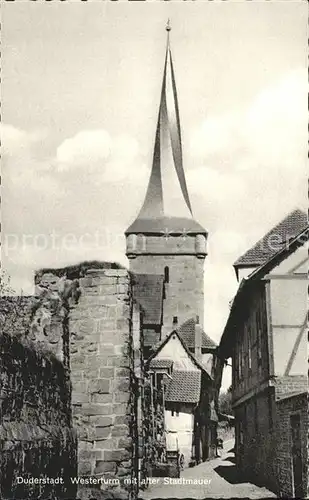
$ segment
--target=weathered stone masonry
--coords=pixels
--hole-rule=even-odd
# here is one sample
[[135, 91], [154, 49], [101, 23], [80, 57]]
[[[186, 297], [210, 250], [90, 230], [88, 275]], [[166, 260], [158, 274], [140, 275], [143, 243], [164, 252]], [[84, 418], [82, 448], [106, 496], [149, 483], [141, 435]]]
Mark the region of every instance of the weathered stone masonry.
[[[115, 495], [126, 497], [134, 492], [137, 486], [133, 483], [138, 474], [138, 459], [141, 454], [138, 450], [137, 412], [141, 413], [141, 405], [138, 401], [139, 387], [142, 383], [143, 370], [140, 345], [140, 329], [141, 314], [138, 304], [133, 303], [130, 275], [126, 269], [112, 268], [107, 263], [100, 263], [96, 267], [82, 266], [57, 270], [42, 271], [35, 279], [40, 287], [48, 282], [61, 289], [74, 288], [77, 300], [70, 300], [67, 317], [63, 316], [67, 323], [69, 343], [70, 375], [72, 386], [72, 400], [73, 424], [77, 431], [78, 439], [78, 477], [86, 477], [104, 478], [110, 484], [101, 484], [102, 490], [112, 490]], [[60, 349], [54, 337], [55, 348], [59, 353]], [[79, 495], [83, 495], [80, 488]]]
[[72, 399], [74, 424], [78, 431], [79, 443], [79, 475], [102, 475], [106, 478], [111, 477], [130, 477], [132, 469], [132, 449], [131, 428], [133, 416], [131, 385], [132, 351], [130, 329], [130, 312], [129, 277], [127, 271], [122, 269], [112, 270], [89, 269], [80, 281], [81, 296], [77, 305], [71, 310], [70, 319], [71, 351], [71, 373], [73, 388]]
[[[1, 488], [13, 492], [12, 498], [58, 498], [75, 498], [75, 490], [70, 478], [75, 476], [87, 481], [89, 477], [103, 480], [88, 490], [84, 483], [78, 485], [77, 498], [97, 497], [136, 498], [138, 491], [138, 478], [142, 477], [146, 459], [145, 450], [144, 407], [142, 399], [144, 384], [144, 371], [142, 322], [143, 312], [138, 303], [134, 302], [132, 291], [132, 277], [127, 270], [116, 265], [95, 262], [59, 269], [49, 269], [38, 272], [35, 277], [35, 296], [31, 298], [31, 313], [22, 343], [17, 337], [2, 335], [1, 372], [2, 384], [1, 445], [6, 454], [2, 454], [1, 465], [2, 475]], [[68, 478], [68, 484], [61, 488], [23, 486], [18, 490], [12, 484], [20, 469], [22, 476], [44, 477], [42, 476]], [[23, 452], [25, 446], [31, 450], [29, 456]]]
[[[26, 345], [15, 337], [2, 332], [0, 339], [0, 459], [0, 498], [19, 500], [45, 498], [74, 498], [76, 489], [68, 478], [76, 475], [76, 435], [72, 428], [70, 406], [70, 386], [64, 366], [52, 353], [41, 353], [35, 344], [30, 342]], [[32, 485], [18, 484], [17, 476], [25, 478], [64, 477], [64, 484], [48, 485]]]

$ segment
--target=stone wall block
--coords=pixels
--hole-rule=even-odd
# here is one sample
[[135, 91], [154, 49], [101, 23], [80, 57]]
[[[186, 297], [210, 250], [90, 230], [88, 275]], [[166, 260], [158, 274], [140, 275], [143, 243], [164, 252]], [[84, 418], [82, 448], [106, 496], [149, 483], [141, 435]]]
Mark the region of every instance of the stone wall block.
[[115, 368], [115, 377], [120, 378], [124, 377], [125, 378], [129, 378], [130, 376], [131, 371], [130, 368]]
[[76, 383], [77, 382], [82, 381], [84, 376], [84, 372], [82, 371], [74, 371], [74, 373], [71, 373], [71, 378], [72, 384]]
[[[98, 322], [98, 332], [100, 332], [105, 340], [105, 342], [110, 342], [114, 336], [116, 327], [115, 318], [109, 315], [108, 319], [99, 319]], [[110, 309], [108, 312], [110, 313]]]
[[95, 332], [96, 332], [97, 328], [97, 322], [96, 320], [91, 318], [86, 318], [88, 319], [84, 319], [79, 322], [78, 327], [79, 332], [82, 333], [90, 335]]
[[119, 439], [119, 446], [120, 448], [131, 449], [132, 445], [132, 438], [130, 437], [123, 437]]
[[115, 369], [111, 367], [108, 368], [104, 367], [99, 369], [99, 374], [100, 378], [106, 378], [113, 379], [115, 375]]
[[117, 477], [122, 477], [127, 476], [131, 474], [131, 468], [118, 467], [117, 470]]
[[120, 377], [122, 378], [117, 378], [112, 381], [112, 391], [114, 395], [117, 392], [121, 393], [123, 392], [128, 393], [130, 390], [130, 381], [129, 377]]
[[110, 379], [99, 379], [94, 381], [92, 381], [94, 382], [90, 385], [89, 390], [91, 394], [96, 393], [103, 394], [110, 393], [110, 388], [111, 390], [110, 383]]
[[116, 300], [117, 290], [118, 285], [115, 283], [111, 283], [113, 284], [105, 284], [103, 287], [102, 285], [98, 287], [98, 290], [101, 295], [102, 296], [115, 295], [114, 300], [110, 302], [112, 303]]
[[92, 450], [81, 450], [79, 454], [79, 459], [82, 461], [89, 461], [89, 463], [92, 459]]
[[93, 275], [92, 277], [92, 281], [91, 286], [94, 287], [98, 287], [103, 286], [103, 289], [105, 286], [116, 285], [117, 283], [117, 277], [108, 277], [104, 275], [96, 276]]
[[103, 459], [103, 454], [104, 450], [110, 450], [120, 448], [119, 443], [119, 438], [117, 437], [111, 437], [109, 438], [100, 440], [100, 439], [95, 440], [94, 445], [94, 449], [96, 450], [100, 450], [102, 454], [101, 455]]
[[85, 461], [79, 460], [78, 465], [78, 475], [81, 476], [90, 476], [92, 472], [92, 467], [90, 462], [89, 461]]
[[95, 440], [100, 439], [106, 439], [110, 437], [110, 436], [113, 437], [112, 433], [111, 432], [111, 428], [109, 427], [96, 427], [94, 432], [94, 436]]
[[130, 321], [126, 318], [124, 318], [120, 317], [117, 321], [116, 326], [118, 330], [122, 330], [127, 331], [129, 322]]
[[128, 344], [129, 343], [124, 343], [126, 344], [119, 344], [114, 346], [114, 354], [118, 356], [128, 356], [130, 352], [130, 348]]
[[95, 426], [100, 427], [110, 427], [114, 424], [113, 423], [114, 418], [111, 416], [103, 416], [99, 415], [101, 416], [91, 416], [90, 419], [91, 423]]
[[78, 444], [79, 452], [81, 452], [81, 450], [87, 450], [89, 451], [93, 449], [93, 447], [92, 443], [81, 440]]
[[[114, 413], [114, 409], [113, 406], [115, 405], [107, 404], [96, 404], [92, 403], [94, 404], [85, 404], [78, 408], [75, 408], [75, 412], [77, 413], [78, 412], [82, 415], [90, 416], [99, 415], [110, 415]], [[74, 410], [74, 406], [73, 409]]]
[[116, 415], [114, 419], [114, 424], [117, 425], [129, 425], [131, 421], [131, 418], [127, 415]]
[[[113, 407], [113, 412], [116, 416], [119, 415], [126, 415], [127, 413], [128, 408], [128, 404], [126, 403], [114, 403], [112, 409]], [[129, 396], [130, 398], [130, 395]]]
[[90, 401], [90, 395], [89, 395], [86, 393], [80, 393], [73, 390], [72, 393], [72, 402], [76, 404], [87, 403], [91, 402]]
[[121, 392], [120, 393], [116, 392], [114, 395], [114, 402], [117, 403], [124, 403], [128, 402], [130, 398], [130, 394]]
[[127, 283], [118, 283], [116, 286], [116, 293], [119, 295], [123, 294], [127, 294], [128, 290], [128, 286]]
[[80, 281], [80, 287], [83, 288], [87, 288], [93, 286], [93, 277], [90, 275], [80, 278], [79, 283]]
[[129, 435], [129, 429], [127, 425], [114, 425], [112, 429], [112, 437], [120, 437]]
[[116, 473], [117, 465], [116, 467], [116, 462], [108, 462], [101, 460], [96, 460], [96, 464], [94, 473], [97, 474], [103, 474], [107, 472], [112, 472]]
[[[87, 379], [89, 382], [90, 383], [92, 379], [93, 380], [100, 378], [100, 368], [98, 367], [93, 368], [88, 366], [85, 369], [84, 373], [85, 379]], [[104, 378], [103, 376], [102, 378]]]
[[107, 356], [117, 354], [115, 351], [115, 346], [111, 343], [100, 343], [99, 348], [99, 353], [105, 355], [103, 356]]
[[118, 279], [122, 277], [128, 278], [128, 273], [127, 269], [105, 269], [104, 271], [104, 275], [108, 277], [115, 277]]
[[89, 354], [84, 357], [85, 375], [88, 369], [99, 369], [102, 365], [104, 366], [105, 364], [103, 358], [102, 360], [98, 354], [94, 355], [93, 354]]
[[108, 462], [111, 461], [120, 462], [124, 460], [128, 460], [130, 457], [130, 452], [127, 450], [123, 449], [120, 449], [116, 450], [104, 450], [104, 460]]
[[94, 393], [96, 394], [91, 394], [91, 402], [94, 403], [103, 403], [101, 404], [111, 403], [113, 400], [113, 394], [104, 394]]
[[131, 364], [129, 359], [125, 357], [121, 356], [110, 356], [107, 360], [107, 365], [108, 367], [125, 368], [130, 368], [130, 364]]
[[125, 303], [122, 299], [120, 297], [116, 306], [116, 313], [118, 318], [125, 317], [127, 317], [128, 318], [130, 314], [130, 305]]

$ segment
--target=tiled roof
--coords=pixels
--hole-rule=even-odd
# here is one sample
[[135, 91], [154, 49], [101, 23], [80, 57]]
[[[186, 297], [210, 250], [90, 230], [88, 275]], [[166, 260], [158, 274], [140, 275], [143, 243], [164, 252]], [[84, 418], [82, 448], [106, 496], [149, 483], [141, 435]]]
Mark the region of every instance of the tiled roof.
[[155, 358], [151, 360], [150, 364], [150, 368], [171, 368], [173, 361], [169, 359], [157, 359]]
[[145, 329], [143, 330], [144, 336], [144, 346], [147, 347], [152, 347], [152, 348], [157, 345], [160, 341], [160, 332], [158, 332], [154, 330], [149, 329]]
[[201, 383], [201, 371], [176, 371], [174, 370], [172, 374], [172, 380], [169, 381], [166, 392], [165, 399], [168, 402], [198, 403], [200, 401]]
[[134, 298], [141, 306], [144, 312], [144, 316], [143, 320], [145, 324], [160, 325], [162, 319], [163, 297], [164, 275], [140, 274], [134, 274], [133, 294]]
[[285, 394], [283, 394], [278, 396], [278, 401], [277, 399], [276, 403], [280, 403], [279, 402], [287, 399], [296, 397], [301, 396], [305, 396], [307, 395], [307, 391], [295, 391]]
[[296, 236], [308, 226], [308, 221], [306, 213], [298, 209], [292, 212], [273, 228], [250, 249], [238, 259], [234, 264], [235, 267], [240, 266], [255, 266], [262, 265], [277, 253], [291, 238]]
[[189, 349], [193, 349], [195, 346], [195, 329], [197, 328], [201, 329], [202, 337], [202, 349], [215, 349], [217, 346], [213, 340], [206, 334], [200, 325], [197, 325], [195, 319], [191, 318], [185, 322], [179, 327], [177, 331], [178, 331], [179, 335]]

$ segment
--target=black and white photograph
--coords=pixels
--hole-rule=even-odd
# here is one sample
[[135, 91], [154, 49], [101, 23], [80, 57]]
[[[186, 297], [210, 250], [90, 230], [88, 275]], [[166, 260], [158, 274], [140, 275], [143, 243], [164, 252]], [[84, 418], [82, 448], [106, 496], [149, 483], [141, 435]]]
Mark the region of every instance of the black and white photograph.
[[307, 186], [308, 90], [308, 3], [302, 0], [238, 1], [182, 1], [16, 0], [1, 3], [1, 254], [0, 283], [0, 500], [103, 500], [308, 498], [308, 362], [307, 358], [308, 262], [308, 190]]

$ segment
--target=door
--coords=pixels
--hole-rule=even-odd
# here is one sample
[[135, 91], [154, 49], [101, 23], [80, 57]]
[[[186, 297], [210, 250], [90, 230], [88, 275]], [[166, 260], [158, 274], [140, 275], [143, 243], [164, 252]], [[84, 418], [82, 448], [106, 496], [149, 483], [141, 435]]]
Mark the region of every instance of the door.
[[290, 416], [291, 429], [292, 447], [291, 451], [292, 453], [292, 462], [293, 484], [294, 491], [293, 496], [297, 498], [303, 498], [302, 475], [302, 466], [301, 445], [300, 422], [300, 414], [295, 414]]

